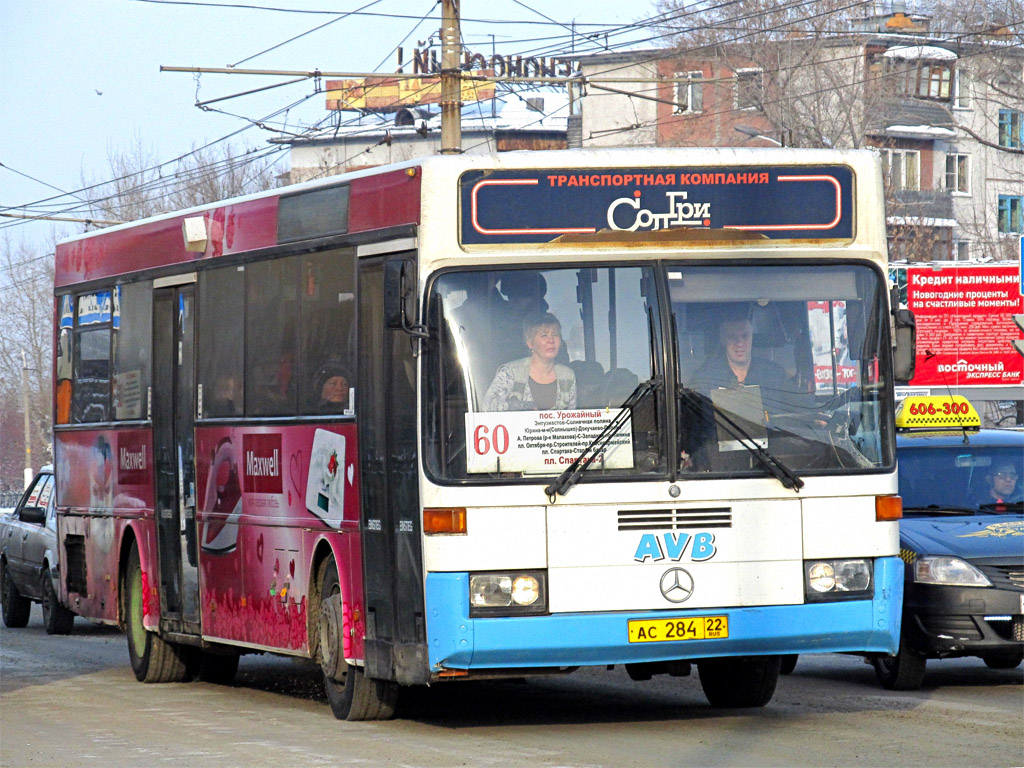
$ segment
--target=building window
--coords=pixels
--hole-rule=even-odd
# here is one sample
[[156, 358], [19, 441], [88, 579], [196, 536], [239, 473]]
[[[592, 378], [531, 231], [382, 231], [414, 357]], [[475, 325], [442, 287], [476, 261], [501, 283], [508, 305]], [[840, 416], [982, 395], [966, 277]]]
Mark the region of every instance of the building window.
[[1024, 196], [1018, 195], [998, 195], [998, 232], [1003, 233], [1024, 233]]
[[958, 261], [970, 261], [970, 252], [969, 241], [964, 240], [954, 241], [954, 258]]
[[907, 190], [920, 190], [920, 153], [916, 150], [893, 150], [882, 150], [883, 169], [889, 188]]
[[675, 104], [673, 114], [698, 113], [703, 111], [703, 72], [699, 71], [676, 73], [677, 78], [688, 78], [675, 82]]
[[998, 142], [1001, 147], [1010, 148], [1024, 148], [1024, 112], [1007, 109], [999, 109]]
[[969, 156], [965, 154], [951, 154], [946, 155], [945, 183], [946, 189], [952, 192], [964, 194], [970, 194], [969, 175]]
[[968, 75], [963, 69], [958, 69], [954, 72], [953, 83], [953, 107], [959, 109], [971, 109], [970, 87]]
[[761, 111], [763, 107], [764, 86], [763, 79], [763, 71], [759, 69], [737, 69], [736, 76], [735, 108], [743, 110], [754, 110]]
[[889, 58], [887, 62], [887, 73], [894, 84], [898, 92], [908, 96], [946, 101], [950, 101], [953, 76], [953, 65], [948, 62], [924, 61], [920, 62], [899, 58]]

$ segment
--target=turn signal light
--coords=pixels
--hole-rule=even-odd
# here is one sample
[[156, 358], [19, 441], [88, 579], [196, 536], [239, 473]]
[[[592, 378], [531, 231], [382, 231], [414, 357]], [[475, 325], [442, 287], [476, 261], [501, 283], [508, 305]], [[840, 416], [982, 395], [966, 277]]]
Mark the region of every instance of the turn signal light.
[[880, 522], [885, 521], [894, 521], [902, 519], [902, 500], [900, 496], [897, 495], [893, 496], [880, 496], [876, 497], [876, 521]]
[[425, 534], [431, 535], [444, 534], [465, 535], [467, 531], [466, 508], [425, 508], [423, 514], [423, 529]]

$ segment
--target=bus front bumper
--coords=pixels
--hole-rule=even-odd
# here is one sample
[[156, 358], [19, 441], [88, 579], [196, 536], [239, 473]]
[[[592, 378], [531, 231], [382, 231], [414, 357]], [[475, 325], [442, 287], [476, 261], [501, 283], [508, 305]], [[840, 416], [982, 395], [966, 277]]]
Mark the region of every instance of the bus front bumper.
[[[834, 652], [895, 653], [898, 646], [903, 588], [903, 562], [897, 557], [875, 559], [875, 593], [872, 599], [787, 605], [681, 611], [648, 611], [601, 613], [570, 613], [522, 617], [470, 618], [468, 614], [468, 573], [429, 573], [426, 584], [427, 629], [431, 674], [452, 670], [484, 671], [489, 669], [558, 668], [732, 656]], [[727, 616], [728, 638], [655, 642], [628, 642], [628, 621], [673, 619], [702, 616]]]

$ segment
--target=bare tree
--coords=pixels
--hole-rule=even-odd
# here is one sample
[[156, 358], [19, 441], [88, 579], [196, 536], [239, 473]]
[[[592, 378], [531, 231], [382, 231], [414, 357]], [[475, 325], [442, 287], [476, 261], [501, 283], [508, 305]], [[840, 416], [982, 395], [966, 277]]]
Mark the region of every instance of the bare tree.
[[[26, 375], [28, 389], [30, 441], [34, 469], [51, 460], [51, 331], [54, 311], [53, 296], [53, 254], [40, 253], [23, 243], [15, 243], [6, 232], [0, 246], [0, 299], [4, 307], [3, 320], [0, 324], [0, 418], [5, 423], [5, 431], [0, 442], [0, 486], [18, 487], [25, 464], [25, 443], [23, 435], [22, 376]], [[7, 432], [13, 425], [16, 431]]]
[[108, 154], [110, 181], [99, 184], [84, 183], [90, 204], [90, 218], [121, 221], [132, 221], [161, 213], [195, 206], [277, 187], [271, 162], [264, 158], [262, 150], [239, 153], [228, 144], [195, 148], [176, 163], [173, 174], [164, 175], [151, 150], [147, 149], [138, 135], [127, 148]]

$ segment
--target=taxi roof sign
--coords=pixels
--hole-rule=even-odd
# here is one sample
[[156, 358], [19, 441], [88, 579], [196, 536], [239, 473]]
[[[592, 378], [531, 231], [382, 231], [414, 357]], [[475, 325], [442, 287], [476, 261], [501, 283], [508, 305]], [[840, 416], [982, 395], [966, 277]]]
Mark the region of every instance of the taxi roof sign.
[[898, 405], [895, 422], [898, 429], [926, 429], [930, 430], [943, 429], [979, 429], [981, 425], [980, 415], [965, 397], [956, 395], [946, 396], [923, 396], [906, 398]]

